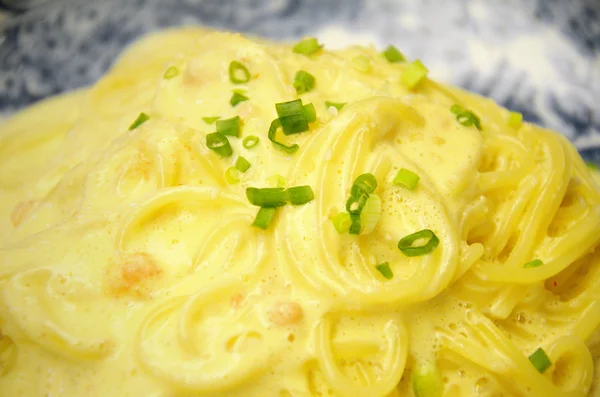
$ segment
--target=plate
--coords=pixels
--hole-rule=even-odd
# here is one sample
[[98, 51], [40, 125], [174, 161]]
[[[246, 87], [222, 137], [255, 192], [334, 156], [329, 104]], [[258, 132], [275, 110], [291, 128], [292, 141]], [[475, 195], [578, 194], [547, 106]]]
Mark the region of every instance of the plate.
[[[15, 13], [4, 17], [0, 25], [0, 113], [6, 115], [45, 97], [93, 83], [107, 70], [117, 55], [131, 42], [149, 32], [168, 27], [199, 24], [257, 35], [279, 40], [291, 40], [307, 35], [316, 35], [329, 47], [339, 47], [352, 43], [374, 43], [379, 49], [392, 42], [411, 58], [420, 58], [430, 69], [433, 78], [454, 84], [493, 98], [501, 105], [524, 114], [525, 119], [561, 132], [572, 140], [586, 160], [600, 164], [600, 0], [506, 0], [501, 2], [481, 0], [295, 0], [111, 0], [97, 1], [25, 1], [34, 8], [21, 14], [22, 9], [11, 8]], [[14, 0], [4, 0], [6, 9], [15, 4]]]

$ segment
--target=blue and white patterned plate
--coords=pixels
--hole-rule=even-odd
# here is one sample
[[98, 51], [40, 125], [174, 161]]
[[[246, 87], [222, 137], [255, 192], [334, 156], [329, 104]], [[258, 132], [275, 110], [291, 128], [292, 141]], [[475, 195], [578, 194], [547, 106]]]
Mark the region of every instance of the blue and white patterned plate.
[[[523, 113], [526, 119], [562, 132], [572, 140], [586, 159], [600, 164], [600, 0], [264, 0], [61, 0], [50, 0], [25, 14], [4, 18], [0, 23], [0, 113], [7, 114], [47, 96], [92, 83], [102, 74], [125, 46], [145, 33], [165, 27], [200, 24], [264, 36], [275, 39], [291, 39], [315, 34], [330, 47], [338, 47], [355, 42], [373, 42], [380, 47], [393, 42], [409, 56], [421, 58], [430, 69], [434, 78], [455, 84], [491, 97], [504, 106]], [[15, 0], [4, 0], [5, 4], [15, 4]]]

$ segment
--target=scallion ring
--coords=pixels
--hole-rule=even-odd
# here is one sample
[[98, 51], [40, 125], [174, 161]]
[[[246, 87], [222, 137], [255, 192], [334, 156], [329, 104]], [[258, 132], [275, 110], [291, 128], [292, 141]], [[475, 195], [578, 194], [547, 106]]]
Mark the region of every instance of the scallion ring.
[[[397, 245], [404, 255], [411, 257], [425, 255], [431, 253], [439, 244], [439, 239], [434, 232], [428, 229], [425, 229], [406, 236], [399, 240], [398, 245]], [[419, 246], [413, 246], [414, 242], [421, 239], [426, 239], [427, 241], [423, 244]]]

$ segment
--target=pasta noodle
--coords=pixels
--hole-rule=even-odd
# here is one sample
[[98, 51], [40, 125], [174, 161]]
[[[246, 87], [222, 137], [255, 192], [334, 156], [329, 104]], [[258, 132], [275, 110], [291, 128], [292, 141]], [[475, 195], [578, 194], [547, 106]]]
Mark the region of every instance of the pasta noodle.
[[286, 397], [599, 396], [600, 390], [600, 177], [587, 167], [573, 146], [562, 136], [530, 124], [509, 122], [510, 113], [490, 100], [429, 80], [416, 62], [393, 62], [369, 46], [330, 51], [309, 40], [296, 45], [271, 43], [231, 33], [189, 28], [157, 33], [131, 46], [96, 85], [33, 105], [0, 127], [0, 396], [129, 396], [181, 397], [202, 396]]

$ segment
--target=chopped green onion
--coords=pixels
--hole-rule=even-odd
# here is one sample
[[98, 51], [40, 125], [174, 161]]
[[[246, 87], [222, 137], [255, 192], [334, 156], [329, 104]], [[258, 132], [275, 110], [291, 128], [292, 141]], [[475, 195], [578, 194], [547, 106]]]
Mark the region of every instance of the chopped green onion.
[[294, 80], [293, 85], [299, 95], [310, 91], [314, 88], [315, 84], [315, 77], [311, 74], [303, 70], [300, 70], [296, 72]]
[[361, 225], [361, 235], [367, 235], [373, 232], [380, 218], [382, 210], [382, 206], [380, 197], [376, 194], [370, 194], [368, 197], [362, 210], [360, 213]]
[[238, 92], [233, 92], [230, 102], [231, 106], [235, 107], [238, 104], [245, 101], [249, 100], [250, 99], [246, 96]]
[[364, 55], [357, 55], [359, 56], [355, 56], [352, 60], [352, 64], [355, 69], [361, 72], [366, 73], [370, 71], [371, 69], [370, 59], [368, 56]]
[[[432, 230], [425, 229], [418, 232], [406, 236], [399, 240], [398, 244], [398, 248], [402, 251], [404, 255], [411, 257], [416, 256], [420, 256], [431, 253], [439, 244], [439, 239]], [[421, 239], [427, 239], [427, 242], [422, 245], [414, 247], [413, 243], [417, 240]]]
[[280, 118], [291, 116], [298, 114], [303, 114], [304, 112], [301, 98], [292, 101], [277, 103], [275, 104], [276, 110], [279, 117]]
[[527, 268], [534, 268], [543, 265], [543, 261], [539, 259], [535, 259], [527, 263], [522, 267]]
[[171, 66], [164, 72], [163, 77], [165, 79], [171, 79], [179, 75], [179, 70], [178, 68], [174, 66]]
[[370, 193], [374, 192], [377, 187], [377, 181], [374, 175], [370, 173], [364, 173], [357, 177], [354, 182], [351, 188], [351, 195], [356, 196], [361, 195], [365, 193]]
[[428, 73], [428, 69], [423, 65], [421, 61], [417, 59], [406, 66], [400, 78], [401, 81], [407, 88], [412, 89], [416, 87], [421, 81], [427, 77]]
[[352, 221], [349, 213], [345, 212], [341, 212], [332, 217], [332, 221], [335, 228], [337, 232], [341, 234], [349, 232], [350, 226], [351, 228]]
[[289, 195], [287, 191], [283, 188], [255, 188], [251, 187], [246, 189], [246, 195], [250, 203], [257, 206], [266, 207], [275, 207], [284, 206], [289, 199]]
[[515, 129], [519, 129], [521, 127], [523, 119], [523, 115], [521, 113], [515, 112], [510, 112], [508, 120], [508, 125], [513, 128]]
[[273, 220], [276, 213], [276, 208], [270, 207], [261, 207], [258, 212], [256, 217], [252, 225], [253, 226], [266, 230]]
[[465, 109], [460, 106], [461, 105], [455, 104], [450, 109], [453, 114], [457, 115], [464, 111]]
[[393, 181], [394, 184], [401, 186], [409, 190], [414, 190], [420, 179], [418, 175], [408, 169], [403, 168], [398, 171], [396, 176]]
[[323, 47], [319, 44], [317, 38], [312, 38], [307, 38], [302, 40], [296, 44], [293, 48], [293, 52], [301, 54], [308, 56], [318, 51]]
[[287, 189], [288, 194], [289, 196], [289, 200], [292, 205], [302, 205], [314, 200], [314, 194], [312, 188], [309, 186], [298, 186], [292, 187]]
[[230, 184], [234, 184], [239, 182], [240, 180], [239, 174], [238, 170], [234, 167], [230, 167], [226, 170], [225, 175], [225, 177], [226, 181]]
[[250, 162], [248, 160], [241, 156], [239, 156], [236, 161], [235, 166], [236, 169], [243, 173], [245, 173], [251, 166]]
[[220, 119], [220, 116], [214, 116], [212, 117], [205, 117], [201, 118], [208, 124], [211, 124]]
[[387, 60], [392, 63], [401, 62], [405, 62], [405, 58], [404, 56], [396, 47], [392, 45], [388, 45], [388, 46], [384, 51], [383, 53], [382, 53]]
[[427, 366], [422, 366], [416, 369], [413, 374], [412, 386], [415, 397], [443, 397], [443, 385], [441, 377], [437, 368], [433, 365], [429, 365]]
[[279, 174], [275, 174], [267, 178], [267, 184], [272, 187], [285, 187], [286, 185], [286, 180], [283, 176]]
[[216, 120], [216, 131], [224, 135], [239, 137], [240, 135], [240, 119], [239, 115], [229, 119], [221, 120]]
[[316, 111], [314, 105], [310, 103], [303, 106], [304, 113], [308, 122], [312, 123], [316, 121]]
[[309, 130], [308, 122], [305, 113], [300, 113], [284, 117], [279, 118], [284, 134], [286, 135], [290, 135], [299, 133], [304, 132]]
[[586, 166], [590, 169], [596, 171], [600, 170], [600, 166], [599, 168], [598, 164], [591, 162], [585, 162]]
[[129, 126], [128, 130], [133, 130], [135, 129], [145, 122], [150, 118], [146, 113], [142, 112], [141, 112], [133, 123]]
[[327, 101], [325, 101], [325, 104], [327, 108], [332, 107], [336, 108], [339, 112], [346, 104], [346, 103]]
[[206, 144], [208, 148], [214, 151], [218, 154], [224, 157], [232, 156], [232, 149], [228, 140], [226, 136], [216, 132], [206, 135]]
[[299, 148], [298, 144], [294, 144], [289, 146], [277, 141], [276, 140], [276, 134], [277, 130], [281, 127], [281, 123], [279, 119], [272, 120], [269, 130], [268, 135], [269, 140], [278, 148], [286, 152], [291, 154], [296, 152]]
[[351, 195], [349, 199], [347, 200], [346, 205], [346, 210], [352, 215], [360, 215], [369, 197], [368, 193], [360, 195]]
[[391, 280], [393, 277], [393, 273], [390, 267], [388, 262], [384, 262], [382, 263], [377, 265], [376, 268], [382, 275], [382, 276], [388, 280]]
[[458, 122], [467, 127], [474, 125], [478, 130], [482, 129], [479, 117], [469, 110], [463, 108], [459, 105], [455, 104], [450, 109], [452, 113], [456, 115], [456, 118]]
[[249, 149], [255, 146], [259, 143], [259, 139], [257, 136], [251, 135], [244, 139], [242, 144], [244, 148]]
[[529, 360], [538, 371], [538, 372], [543, 373], [553, 365], [550, 359], [545, 352], [540, 346], [533, 354], [529, 356]]
[[229, 68], [229, 77], [230, 81], [234, 84], [241, 84], [249, 82], [251, 77], [249, 70], [241, 63], [237, 61], [231, 61]]
[[481, 130], [481, 126], [479, 118], [472, 112], [470, 111], [465, 111], [463, 112], [458, 114], [457, 117], [457, 121], [463, 125], [468, 127], [472, 125], [473, 125], [479, 130]]
[[354, 214], [350, 214], [351, 224], [349, 229], [349, 233], [355, 235], [359, 235], [360, 233], [361, 228], [360, 215]]

